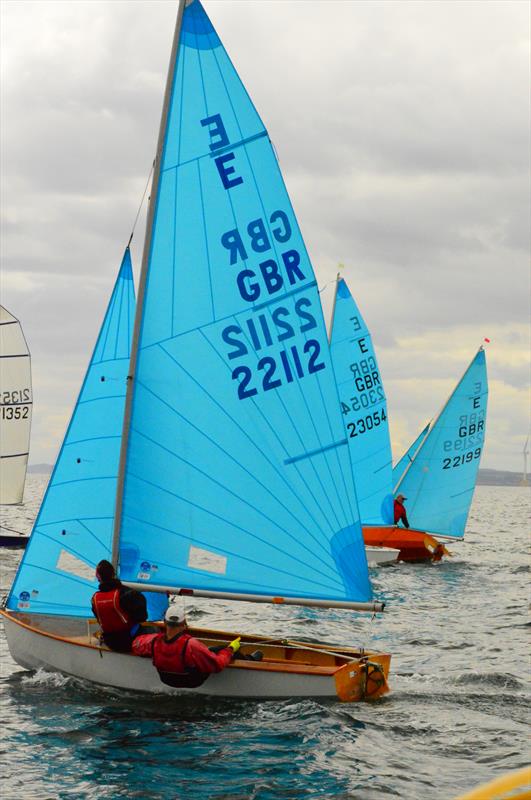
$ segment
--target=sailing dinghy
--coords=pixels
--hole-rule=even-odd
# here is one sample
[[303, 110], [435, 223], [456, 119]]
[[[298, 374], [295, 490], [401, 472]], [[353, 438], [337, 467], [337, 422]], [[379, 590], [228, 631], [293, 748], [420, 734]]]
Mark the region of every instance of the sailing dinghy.
[[485, 350], [481, 345], [461, 379], [427, 432], [411, 461], [395, 487], [395, 493], [401, 492], [407, 499], [408, 518], [412, 527], [428, 531], [434, 536], [457, 540], [463, 538], [475, 487], [485, 437], [488, 391]]
[[[32, 395], [30, 353], [19, 320], [0, 305], [0, 504], [20, 504], [23, 498], [29, 450], [32, 409]], [[28, 538], [7, 533], [2, 535], [1, 544], [8, 544]]]
[[448, 551], [439, 539], [456, 540], [464, 538], [466, 524], [474, 492], [485, 436], [488, 389], [485, 352], [481, 346], [439, 414], [417, 438], [395, 468], [394, 475], [399, 475], [394, 492], [406, 496], [407, 513], [411, 528], [407, 529], [401, 527], [373, 529], [371, 533], [372, 541], [400, 548], [400, 559], [413, 561], [440, 560]]
[[[315, 278], [268, 134], [199, 0], [180, 1], [156, 156], [130, 362], [104, 337], [109, 353], [86, 386], [89, 391], [109, 389], [83, 429], [63, 449], [51, 485], [3, 613], [11, 655], [24, 667], [56, 670], [109, 686], [146, 691], [245, 697], [330, 696], [352, 701], [385, 693], [390, 656], [354, 648], [243, 636], [243, 655], [260, 644], [262, 662], [239, 659], [195, 689], [178, 689], [163, 685], [149, 660], [109, 651], [96, 639], [97, 627], [88, 614], [96, 563], [109, 552], [123, 582], [138, 589], [179, 595], [377, 611], [383, 604], [373, 601], [350, 462]], [[233, 633], [193, 629], [209, 645], [234, 637]], [[123, 406], [126, 375], [127, 383], [122, 436], [116, 434], [116, 415]], [[74, 417], [90, 412], [91, 404], [79, 400]], [[117, 370], [108, 381], [108, 365], [117, 362]], [[113, 415], [104, 413], [112, 400]], [[116, 503], [109, 495], [116, 485]]]
[[373, 540], [371, 533], [374, 527], [393, 524], [392, 465], [386, 397], [369, 330], [345, 281], [338, 275], [337, 279], [330, 336], [330, 350], [337, 381], [344, 424], [350, 450], [353, 478], [355, 485], [369, 564], [379, 565], [396, 562], [400, 551], [391, 545], [385, 546]]

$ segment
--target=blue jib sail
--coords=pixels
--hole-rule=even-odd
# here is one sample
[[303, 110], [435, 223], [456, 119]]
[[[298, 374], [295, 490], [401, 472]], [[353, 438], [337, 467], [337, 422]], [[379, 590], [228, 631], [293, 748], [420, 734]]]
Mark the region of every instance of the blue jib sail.
[[485, 435], [488, 390], [485, 353], [481, 347], [432, 426], [395, 490], [406, 496], [407, 515], [411, 526], [432, 533], [458, 538], [463, 536], [476, 482]]
[[349, 444], [353, 472], [361, 519], [364, 525], [393, 524], [392, 463], [386, 399], [370, 333], [344, 279], [338, 279], [330, 345], [333, 364], [336, 375], [345, 429]]
[[397, 486], [406, 469], [413, 460], [415, 454], [424, 438], [428, 432], [431, 423], [428, 423], [399, 460], [393, 468], [392, 479], [393, 487]]
[[50, 481], [8, 600], [8, 608], [50, 614], [85, 616], [90, 613], [90, 599], [96, 588], [95, 566], [101, 558], [110, 558], [118, 466], [135, 303], [130, 254], [127, 248], [85, 378]]
[[176, 66], [170, 81], [170, 97], [159, 184], [154, 191], [154, 215], [133, 396], [121, 521], [119, 564], [121, 579], [162, 585], [239, 593], [365, 601], [371, 594], [348, 452], [315, 277], [266, 130], [200, 3], [196, 0], [184, 9]]

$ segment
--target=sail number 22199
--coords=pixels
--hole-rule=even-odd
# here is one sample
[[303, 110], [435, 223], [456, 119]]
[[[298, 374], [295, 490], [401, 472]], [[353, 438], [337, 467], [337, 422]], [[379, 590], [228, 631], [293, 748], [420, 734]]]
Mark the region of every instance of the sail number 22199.
[[480, 458], [481, 452], [481, 448], [479, 447], [474, 450], [475, 451], [470, 451], [465, 454], [443, 459], [443, 469], [448, 469], [458, 467], [466, 463], [469, 463], [473, 460]]

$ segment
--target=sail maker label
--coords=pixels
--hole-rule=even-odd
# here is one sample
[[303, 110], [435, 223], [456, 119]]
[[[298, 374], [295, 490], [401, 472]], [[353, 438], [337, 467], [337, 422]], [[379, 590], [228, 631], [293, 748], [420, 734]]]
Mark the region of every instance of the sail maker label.
[[[312, 274], [309, 284], [298, 250], [290, 245], [293, 232], [289, 216], [283, 209], [278, 208], [268, 215], [250, 220], [244, 224], [226, 231], [220, 237], [221, 250], [230, 269], [236, 267], [235, 281], [238, 294], [243, 301], [249, 304], [250, 315], [224, 327], [221, 336], [228, 359], [233, 362], [232, 379], [236, 382], [238, 399], [243, 400], [266, 391], [276, 389], [324, 369], [326, 364], [321, 355], [321, 341], [308, 333], [315, 329], [314, 336], [322, 338], [318, 323], [320, 309], [313, 308], [315, 300], [301, 293], [315, 285]], [[223, 187], [228, 191], [244, 184], [244, 178], [238, 173], [234, 150], [249, 140], [231, 144], [221, 114], [214, 114], [199, 121], [210, 137], [209, 148]], [[259, 353], [269, 349], [267, 356]], [[260, 354], [257, 362], [255, 354]]]

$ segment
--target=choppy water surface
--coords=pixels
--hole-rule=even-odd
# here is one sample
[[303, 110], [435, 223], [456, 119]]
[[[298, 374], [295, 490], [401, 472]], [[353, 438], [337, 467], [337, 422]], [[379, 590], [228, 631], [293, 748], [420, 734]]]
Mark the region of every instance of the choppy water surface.
[[[101, 800], [118, 798], [268, 800], [326, 798], [370, 800], [389, 797], [425, 800], [452, 798], [478, 783], [525, 765], [529, 753], [526, 741], [530, 700], [525, 688], [529, 661], [526, 637], [529, 560], [528, 550], [529, 490], [517, 488], [478, 487], [464, 543], [453, 546], [454, 557], [435, 565], [399, 565], [372, 571], [375, 593], [389, 603], [385, 614], [372, 622], [351, 613], [202, 602], [189, 605], [189, 618], [195, 623], [266, 634], [315, 638], [382, 649], [393, 653], [390, 695], [378, 702], [349, 705], [328, 701], [225, 701], [155, 698], [104, 690], [56, 675], [26, 673], [11, 661], [3, 633], [0, 638], [2, 725], [3, 798]], [[0, 523], [21, 530], [29, 530], [44, 486], [44, 478], [29, 475], [25, 506], [1, 509]], [[10, 586], [21, 551], [2, 552], [2, 595]]]

